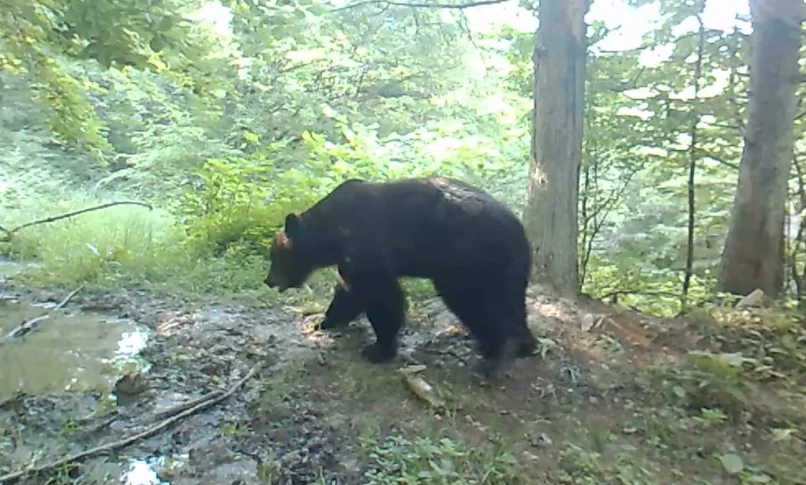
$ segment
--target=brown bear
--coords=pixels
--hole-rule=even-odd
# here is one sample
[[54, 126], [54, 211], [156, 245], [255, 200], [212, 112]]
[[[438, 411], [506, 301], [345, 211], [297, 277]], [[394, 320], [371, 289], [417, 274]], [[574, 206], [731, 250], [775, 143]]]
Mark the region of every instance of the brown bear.
[[365, 358], [374, 363], [389, 361], [397, 355], [399, 331], [405, 320], [404, 295], [397, 278], [402, 276], [428, 278], [446, 305], [468, 329], [477, 342], [484, 358], [478, 370], [488, 378], [504, 358], [532, 355], [537, 343], [527, 326], [525, 295], [531, 267], [531, 252], [524, 228], [517, 216], [506, 206], [482, 190], [456, 179], [433, 177], [399, 180], [377, 183], [354, 179], [344, 182], [302, 214], [287, 214], [284, 230], [277, 233], [270, 249], [271, 268], [264, 284], [280, 291], [301, 286], [315, 269], [336, 265], [344, 284], [339, 284], [320, 328], [333, 328], [345, 325], [365, 312], [377, 340], [361, 350]]

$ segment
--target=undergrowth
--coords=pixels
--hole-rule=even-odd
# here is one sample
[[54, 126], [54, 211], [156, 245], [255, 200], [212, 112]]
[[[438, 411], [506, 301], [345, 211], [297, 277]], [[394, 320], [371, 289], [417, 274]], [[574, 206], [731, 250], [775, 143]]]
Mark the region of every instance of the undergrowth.
[[806, 378], [806, 360], [801, 349], [806, 341], [806, 331], [802, 324], [802, 316], [784, 307], [734, 310], [719, 308], [700, 311], [694, 323], [696, 333], [703, 336], [704, 348], [689, 350], [679, 362], [656, 364], [638, 379], [666, 403], [673, 403], [694, 413], [713, 410], [735, 420], [748, 412], [761, 419], [783, 422], [794, 421], [804, 424], [799, 403], [802, 398], [802, 388]]
[[[100, 289], [143, 287], [153, 291], [200, 297], [204, 295], [249, 299], [258, 304], [272, 303], [280, 295], [262, 285], [268, 266], [268, 250], [274, 233], [282, 227], [287, 213], [304, 211], [345, 178], [366, 174], [349, 171], [336, 175], [329, 173], [330, 160], [321, 155], [304, 169], [278, 167], [273, 157], [275, 147], [270, 146], [250, 154], [208, 159], [186, 184], [177, 186], [175, 179], [161, 180], [145, 173], [127, 188], [112, 189], [100, 184], [88, 191], [86, 182], [73, 183], [71, 173], [55, 169], [45, 162], [56, 156], [43, 139], [30, 134], [29, 145], [39, 146], [42, 163], [26, 162], [17, 149], [0, 154], [0, 224], [9, 229], [25, 223], [117, 200], [143, 200], [154, 205], [154, 210], [129, 205], [117, 206], [23, 229], [16, 233], [10, 243], [0, 243], [0, 254], [29, 263], [18, 279], [33, 286], [72, 287], [83, 284]], [[318, 271], [304, 288], [284, 294], [284, 300], [294, 304], [325, 306], [332, 293], [334, 277], [326, 271]], [[413, 312], [417, 312], [417, 303], [435, 294], [430, 282], [410, 279], [403, 281]], [[22, 170], [33, 164], [35, 171]], [[155, 193], [162, 193], [160, 198], [149, 197]], [[102, 177], [106, 184], [113, 177]]]
[[[220, 202], [222, 209], [207, 217], [181, 223], [176, 216], [163, 209], [149, 210], [141, 206], [121, 205], [23, 229], [16, 233], [10, 243], [0, 243], [0, 254], [28, 264], [17, 279], [28, 284], [47, 287], [72, 287], [82, 284], [99, 289], [122, 288], [147, 288], [152, 291], [200, 297], [204, 295], [250, 299], [257, 303], [270, 303], [280, 296], [262, 285], [268, 269], [268, 246], [285, 213], [259, 204], [252, 210], [241, 210], [237, 205]], [[104, 203], [112, 200], [76, 196], [54, 202], [29, 203], [4, 212], [3, 226], [9, 229], [23, 223]], [[315, 273], [303, 288], [286, 294], [284, 299], [295, 304], [316, 304], [324, 309], [336, 280], [326, 269]], [[419, 301], [435, 295], [429, 281], [408, 280], [403, 283], [410, 301]]]
[[394, 434], [381, 441], [375, 438], [363, 440], [362, 444], [370, 460], [369, 469], [365, 475], [367, 485], [383, 485], [391, 483], [403, 483], [411, 485], [463, 485], [467, 484], [514, 485], [529, 483], [526, 477], [519, 473], [516, 458], [502, 447], [493, 445], [485, 446], [471, 446], [461, 440], [444, 437], [433, 439], [427, 436], [409, 437], [402, 434]]
[[[258, 288], [265, 276], [267, 264], [262, 256], [230, 247], [215, 256], [188, 248], [186, 232], [169, 212], [155, 207], [153, 211], [137, 206], [116, 206], [63, 220], [22, 229], [14, 235], [11, 242], [0, 245], [0, 253], [14, 259], [29, 263], [19, 278], [28, 284], [61, 287], [83, 284], [100, 288], [122, 287], [127, 288], [142, 287], [191, 294], [207, 293], [224, 294]], [[107, 202], [86, 197], [46, 204], [29, 205], [5, 212], [4, 223], [6, 227]]]

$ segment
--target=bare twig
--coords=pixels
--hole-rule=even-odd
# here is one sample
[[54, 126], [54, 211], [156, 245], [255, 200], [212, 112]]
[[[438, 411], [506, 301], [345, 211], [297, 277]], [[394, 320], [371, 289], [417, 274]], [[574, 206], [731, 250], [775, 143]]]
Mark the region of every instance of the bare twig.
[[404, 370], [400, 370], [404, 381], [412, 392], [416, 396], [437, 411], [445, 410], [447, 406], [444, 400], [440, 397], [436, 391], [427, 381], [411, 372]]
[[5, 238], [0, 240], [0, 242], [10, 242], [15, 234], [22, 229], [36, 225], [38, 225], [53, 222], [89, 212], [99, 210], [118, 205], [137, 205], [149, 208], [149, 210], [153, 210], [153, 208], [150, 204], [134, 201], [117, 201], [103, 204], [59, 215], [33, 221], [20, 225], [12, 229], [8, 229], [0, 225], [0, 230], [5, 234]]
[[739, 168], [739, 165], [725, 160], [717, 156], [712, 153], [705, 153], [705, 157], [709, 158], [718, 163], [734, 170], [738, 172]]
[[52, 309], [52, 311], [55, 311], [61, 309], [83, 288], [83, 285], [80, 285], [80, 286], [67, 295], [63, 300]]
[[672, 298], [680, 300], [680, 295], [675, 293], [662, 291], [653, 291], [631, 290], [617, 290], [604, 294], [598, 298], [603, 301], [609, 299], [617, 298], [619, 296], [633, 295], [636, 296], [652, 296], [668, 298]]
[[123, 448], [143, 439], [150, 437], [160, 432], [184, 418], [192, 415], [206, 408], [219, 403], [229, 397], [255, 375], [259, 369], [260, 365], [255, 365], [242, 379], [238, 381], [224, 393], [212, 399], [206, 400], [193, 407], [167, 419], [144, 431], [115, 442], [104, 444], [86, 451], [72, 455], [38, 467], [11, 473], [0, 477], [0, 485], [9, 485], [28, 475], [40, 475], [45, 472], [83, 460], [87, 458]]
[[194, 407], [201, 403], [209, 401], [219, 397], [223, 392], [219, 390], [216, 390], [198, 397], [171, 407], [160, 411], [156, 412], [154, 416], [155, 419], [163, 419], [167, 418]]
[[34, 328], [37, 323], [49, 318], [52, 313], [64, 307], [83, 287], [83, 285], [81, 285], [72, 291], [58, 304], [48, 313], [24, 322], [19, 326], [12, 330], [4, 339], [1, 343], [7, 342], [13, 339], [24, 335]]

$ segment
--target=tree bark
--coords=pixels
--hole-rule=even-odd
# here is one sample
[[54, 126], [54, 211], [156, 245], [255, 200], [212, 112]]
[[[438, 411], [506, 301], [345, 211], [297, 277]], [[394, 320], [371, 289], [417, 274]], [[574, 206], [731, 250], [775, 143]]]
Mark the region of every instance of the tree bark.
[[793, 156], [793, 126], [796, 106], [795, 89], [799, 76], [798, 60], [801, 41], [800, 21], [804, 12], [804, 0], [749, 0], [753, 28], [750, 67], [750, 100], [737, 188], [717, 284], [717, 290], [745, 295], [758, 288], [771, 296], [778, 296], [783, 288], [784, 270], [784, 222], [788, 177]]
[[534, 103], [527, 201], [524, 221], [533, 249], [533, 271], [538, 278], [562, 294], [571, 295], [579, 293], [578, 254], [578, 200], [583, 128], [585, 76], [587, 49], [586, 25], [584, 19], [590, 4], [590, 0], [540, 0], [538, 26], [533, 57], [534, 65]]

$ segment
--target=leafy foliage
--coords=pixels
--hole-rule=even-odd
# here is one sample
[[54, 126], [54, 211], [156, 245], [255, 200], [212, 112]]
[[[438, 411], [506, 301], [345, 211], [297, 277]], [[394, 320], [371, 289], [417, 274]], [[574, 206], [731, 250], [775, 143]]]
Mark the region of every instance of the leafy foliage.
[[459, 484], [483, 482], [493, 484], [513, 484], [526, 483], [526, 478], [517, 474], [513, 469], [516, 461], [512, 455], [504, 451], [494, 451], [485, 453], [486, 450], [474, 449], [463, 443], [458, 443], [448, 438], [444, 438], [434, 441], [427, 437], [419, 437], [411, 440], [402, 435], [392, 435], [382, 443], [373, 447], [370, 451], [370, 457], [373, 461], [373, 469], [367, 472], [368, 484], [374, 485], [398, 481], [409, 484]]
[[[0, 201], [0, 224], [6, 227], [103, 201], [132, 198], [154, 204], [155, 211], [121, 207], [22, 230], [9, 245], [0, 243], [0, 255], [29, 261], [20, 280], [34, 285], [140, 287], [203, 298], [232, 295], [258, 305], [275, 305], [280, 295], [264, 287], [267, 247], [288, 212], [303, 211], [340, 182], [355, 177], [378, 180], [435, 174], [458, 177], [483, 187], [521, 213], [526, 194], [533, 88], [533, 32], [507, 24], [482, 30], [466, 8], [416, 8], [381, 2], [302, 0], [198, 2], [194, 0], [85, 1], [0, 0]], [[802, 456], [802, 405], [801, 390], [806, 370], [802, 314], [788, 308], [733, 311], [711, 305], [714, 277], [736, 185], [746, 111], [749, 44], [746, 18], [726, 27], [706, 25], [698, 97], [693, 97], [699, 2], [630, 0], [660, 13], [634, 49], [613, 50], [604, 46], [615, 29], [611, 22], [590, 21], [579, 211], [579, 250], [584, 291], [609, 302], [668, 316], [686, 310], [694, 321], [705, 312], [701, 346], [643, 375], [641, 394], [589, 392], [594, 384], [578, 382], [580, 392], [564, 392], [550, 380], [577, 379], [573, 369], [542, 367], [532, 387], [551, 396], [564, 412], [535, 420], [532, 401], [506, 416], [475, 393], [466, 399], [515, 437], [505, 452], [497, 442], [473, 441], [437, 429], [466, 427], [474, 438], [491, 434], [472, 420], [447, 422], [455, 416], [421, 420], [431, 434], [415, 438], [392, 426], [388, 436], [365, 443], [369, 483], [530, 483], [537, 474], [521, 474], [523, 466], [538, 468], [550, 483], [651, 483], [688, 478], [681, 470], [709, 468], [699, 479], [729, 473], [733, 481], [795, 483], [804, 468], [798, 462], [757, 456], [718, 433], [752, 413], [732, 437], [745, 440], [758, 419], [773, 421], [772, 440], [789, 441], [787, 457]], [[806, 237], [801, 222], [806, 202], [806, 169], [803, 165], [805, 116], [795, 122], [796, 158], [790, 182], [788, 244], [791, 293], [801, 301], [806, 287]], [[412, 416], [408, 400], [389, 405], [390, 376], [363, 367], [348, 387], [376, 389], [377, 400], [350, 404], [375, 418], [379, 409], [400, 408], [398, 416]], [[693, 281], [684, 308], [680, 294], [686, 267], [688, 170], [693, 156], [696, 171]], [[323, 270], [299, 291], [283, 295], [283, 302], [320, 309], [333, 288], [333, 276]], [[310, 395], [320, 399], [326, 387], [343, 398], [345, 369], [329, 362], [306, 369], [306, 384], [318, 372], [325, 376]], [[406, 280], [412, 321], [428, 319], [416, 306], [434, 295], [433, 286], [421, 280]], [[604, 336], [606, 359], [627, 353], [629, 344]], [[612, 368], [621, 378], [637, 368], [644, 354]], [[546, 339], [553, 354], [561, 352], [566, 331]], [[649, 458], [634, 462], [637, 447]], [[272, 388], [273, 400], [287, 395]]]
[[[532, 87], [532, 34], [508, 25], [481, 33], [462, 10], [413, 8], [361, 2], [336, 5], [321, 1], [200, 3], [195, 1], [138, 1], [124, 8], [113, 2], [25, 3], [7, 0], [2, 15], [2, 123], [5, 142], [37, 154], [23, 164], [20, 149], [2, 155], [0, 166], [7, 173], [0, 203], [21, 213], [40, 210], [25, 202], [27, 196], [66, 201], [92, 184], [89, 197], [106, 198], [118, 193], [152, 202], [174, 215], [175, 247], [191, 261], [230, 256], [234, 261], [264, 255], [269, 239], [287, 212], [301, 211], [341, 181], [353, 177], [379, 180], [436, 173], [459, 177], [482, 186], [520, 212], [525, 196]], [[699, 96], [692, 100], [698, 7], [690, 2], [660, 2], [660, 16], [635, 50], [602, 50], [613, 26], [597, 20], [590, 23], [584, 150], [580, 192], [580, 268], [585, 292], [657, 313], [680, 312], [680, 286], [685, 271], [687, 168], [693, 152], [696, 160], [693, 285], [687, 298], [690, 306], [709, 299], [735, 186], [746, 107], [748, 40], [746, 18], [726, 30], [706, 26]], [[803, 237], [793, 233], [789, 249], [794, 285], [803, 288]], [[57, 192], [22, 187], [31, 181], [14, 171], [24, 167], [56, 182]], [[796, 162], [791, 185], [793, 215], [801, 210], [803, 172]], [[692, 123], [699, 129], [695, 148], [688, 137]], [[47, 126], [55, 140], [39, 139]], [[801, 117], [795, 125], [799, 141], [803, 136]]]

